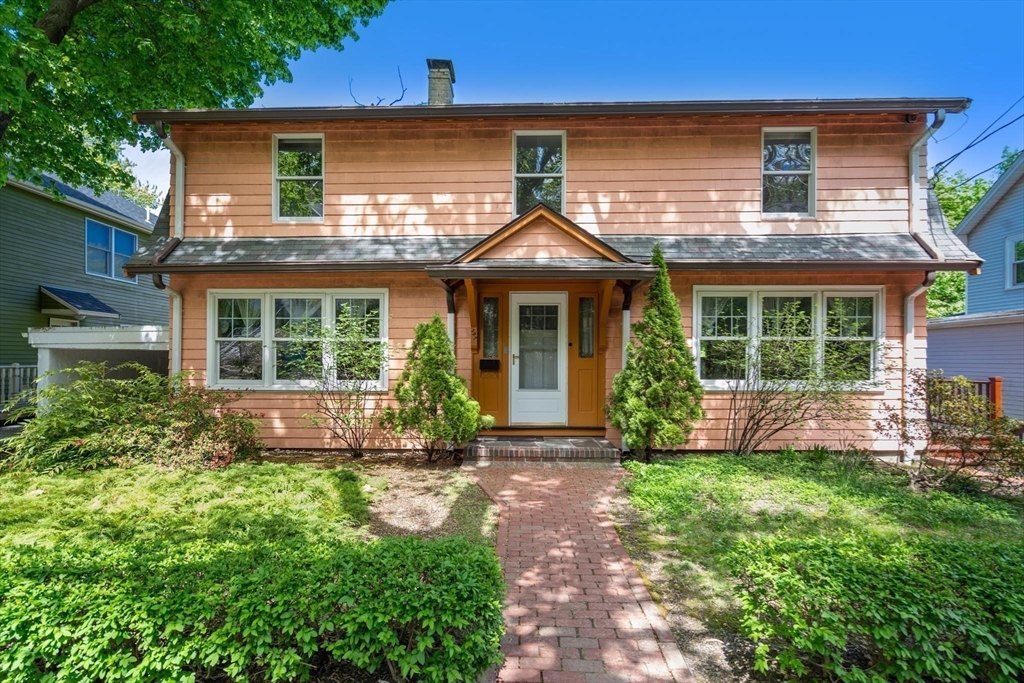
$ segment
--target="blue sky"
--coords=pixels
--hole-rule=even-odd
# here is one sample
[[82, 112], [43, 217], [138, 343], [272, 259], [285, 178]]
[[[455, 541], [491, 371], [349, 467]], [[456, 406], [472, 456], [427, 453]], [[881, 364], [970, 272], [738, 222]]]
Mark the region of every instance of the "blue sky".
[[[349, 77], [356, 97], [363, 102], [399, 96], [398, 67], [408, 89], [402, 104], [416, 104], [426, 100], [426, 57], [453, 59], [456, 71], [455, 98], [458, 103], [921, 96], [966, 96], [975, 100], [966, 115], [950, 116], [929, 151], [932, 163], [958, 152], [1024, 94], [1024, 0], [900, 2], [815, 2], [549, 1], [469, 1], [397, 0], [340, 52], [324, 50], [306, 54], [293, 65], [293, 82], [271, 85], [256, 106], [351, 105]], [[1024, 149], [1024, 118], [964, 153], [952, 166], [974, 174], [996, 163], [1004, 145]], [[165, 156], [135, 154], [139, 176], [165, 190], [168, 183]], [[1024, 101], [1011, 109], [993, 129], [1024, 113]]]

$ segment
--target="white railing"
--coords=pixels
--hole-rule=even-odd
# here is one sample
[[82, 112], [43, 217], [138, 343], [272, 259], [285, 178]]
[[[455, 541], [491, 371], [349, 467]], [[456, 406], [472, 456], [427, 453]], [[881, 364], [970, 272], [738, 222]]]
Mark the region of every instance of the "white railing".
[[18, 394], [26, 389], [33, 389], [38, 375], [38, 365], [23, 365], [15, 363], [10, 365], [0, 365], [0, 412], [4, 411], [8, 402]]

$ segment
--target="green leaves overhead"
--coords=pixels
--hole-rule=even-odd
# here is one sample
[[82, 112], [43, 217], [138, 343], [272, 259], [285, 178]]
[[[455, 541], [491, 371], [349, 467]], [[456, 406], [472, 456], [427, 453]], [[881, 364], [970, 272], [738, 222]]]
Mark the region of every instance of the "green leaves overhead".
[[160, 144], [152, 130], [133, 124], [131, 114], [138, 109], [247, 107], [263, 94], [264, 86], [291, 79], [289, 64], [304, 52], [324, 47], [341, 50], [346, 39], [358, 39], [356, 29], [381, 14], [388, 0], [202, 0], [117, 2], [109, 0], [9, 0], [0, 4], [0, 64], [0, 185], [11, 175], [22, 180], [40, 172], [55, 175], [68, 183], [103, 190], [111, 186], [132, 187], [131, 173], [118, 162], [121, 148], [127, 144], [153, 151]]

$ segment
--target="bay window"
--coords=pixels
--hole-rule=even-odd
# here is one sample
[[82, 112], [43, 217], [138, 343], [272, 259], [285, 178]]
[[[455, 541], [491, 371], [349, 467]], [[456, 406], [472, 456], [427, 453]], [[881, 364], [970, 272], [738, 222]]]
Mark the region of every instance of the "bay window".
[[694, 288], [694, 348], [700, 378], [707, 388], [727, 389], [756, 376], [762, 380], [796, 382], [822, 373], [822, 377], [857, 383], [876, 381], [879, 374], [877, 358], [884, 336], [883, 289], [876, 287], [856, 287], [851, 291], [836, 291], [820, 288], [727, 287]]
[[275, 291], [253, 290], [210, 290], [208, 356], [208, 384], [212, 387], [243, 389], [265, 389], [294, 390], [310, 384], [309, 375], [324, 367], [339, 380], [339, 389], [347, 381], [355, 380], [373, 383], [378, 390], [386, 391], [388, 387], [386, 363], [370, 372], [357, 373], [367, 376], [355, 377], [344, 367], [344, 358], [330, 357], [324, 349], [319, 359], [310, 349], [321, 345], [316, 340], [321, 330], [333, 330], [338, 316], [343, 312], [358, 320], [369, 343], [387, 344], [387, 289], [359, 290], [297, 290]]

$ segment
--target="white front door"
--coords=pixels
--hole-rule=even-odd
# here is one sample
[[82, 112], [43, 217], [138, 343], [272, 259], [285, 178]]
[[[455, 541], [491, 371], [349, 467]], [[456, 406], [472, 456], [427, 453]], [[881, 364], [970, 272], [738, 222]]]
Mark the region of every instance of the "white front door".
[[510, 292], [510, 350], [512, 362], [510, 377], [510, 424], [523, 424], [565, 425], [567, 421], [568, 387], [568, 348], [567, 325], [568, 296], [566, 292]]

